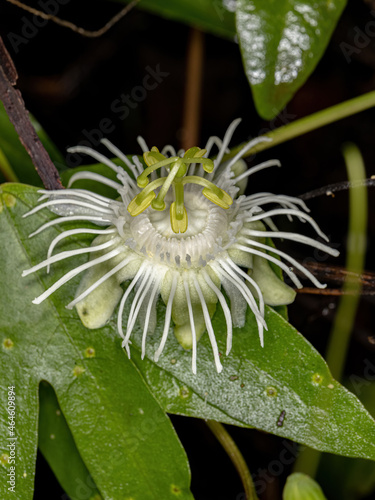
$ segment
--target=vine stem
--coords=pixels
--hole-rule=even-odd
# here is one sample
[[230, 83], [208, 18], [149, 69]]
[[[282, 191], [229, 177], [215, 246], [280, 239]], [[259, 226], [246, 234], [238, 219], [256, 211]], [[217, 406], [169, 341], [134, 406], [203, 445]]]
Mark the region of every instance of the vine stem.
[[63, 188], [58, 172], [41, 142], [30, 120], [29, 114], [25, 107], [20, 91], [15, 87], [17, 83], [18, 75], [12, 60], [0, 36], [0, 99], [3, 103], [5, 109], [18, 135], [20, 140], [30, 157], [46, 189], [54, 190]]
[[236, 469], [240, 477], [245, 490], [246, 500], [258, 500], [251, 474], [243, 457], [237, 446], [232, 438], [221, 423], [213, 420], [208, 420], [205, 422], [220, 443], [228, 455]]
[[[355, 114], [375, 106], [375, 90], [363, 95], [343, 102], [288, 124], [266, 133], [263, 137], [267, 137], [272, 139], [272, 141], [259, 143], [244, 155], [246, 157], [267, 149], [297, 137], [321, 127], [337, 121]], [[227, 160], [233, 157], [247, 144], [245, 143], [232, 149], [223, 159]]]
[[[353, 143], [348, 143], [343, 146], [343, 153], [346, 165], [349, 181], [352, 185], [349, 191], [349, 226], [347, 244], [346, 268], [348, 272], [343, 287], [343, 294], [340, 300], [334, 324], [330, 336], [327, 349], [326, 360], [333, 376], [338, 382], [342, 378], [349, 345], [350, 337], [353, 327], [359, 303], [362, 285], [360, 277], [364, 269], [365, 259], [368, 210], [367, 197], [367, 187], [363, 180], [367, 177], [362, 157], [357, 147]], [[302, 472], [315, 477], [322, 453], [307, 447], [300, 454], [295, 465], [295, 471]]]
[[[328, 365], [334, 378], [340, 380], [343, 373], [350, 337], [354, 323], [361, 292], [361, 281], [348, 275], [343, 287], [345, 294], [341, 298], [329, 342], [326, 359]], [[363, 272], [365, 263], [367, 220], [367, 190], [365, 185], [360, 185], [349, 190], [349, 229], [347, 245], [347, 256], [346, 267], [349, 272], [359, 275]], [[354, 182], [361, 182], [366, 176], [365, 167], [360, 152], [354, 144], [349, 143], [344, 145], [343, 152], [346, 163], [349, 181]]]

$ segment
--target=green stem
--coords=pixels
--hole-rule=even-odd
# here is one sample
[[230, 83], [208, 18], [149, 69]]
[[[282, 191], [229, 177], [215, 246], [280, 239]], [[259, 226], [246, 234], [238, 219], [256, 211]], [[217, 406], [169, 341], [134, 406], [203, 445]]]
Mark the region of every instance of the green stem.
[[14, 172], [11, 166], [6, 157], [1, 149], [0, 150], [0, 171], [4, 176], [7, 182], [19, 182], [19, 180], [17, 176]]
[[[252, 155], [256, 153], [270, 148], [311, 131], [375, 106], [375, 90], [368, 93], [323, 110], [273, 130], [263, 136], [273, 139], [271, 142], [261, 142], [245, 153], [244, 157]], [[224, 156], [224, 161], [235, 156], [246, 144], [245, 143], [232, 149], [231, 152]]]
[[[349, 182], [357, 187], [351, 187], [349, 191], [349, 223], [347, 247], [346, 269], [350, 272], [359, 275], [363, 272], [365, 262], [367, 219], [367, 188], [363, 181], [366, 177], [365, 169], [361, 155], [357, 147], [350, 143], [343, 146], [343, 153], [346, 164]], [[351, 335], [360, 298], [361, 284], [359, 278], [349, 274], [343, 286], [343, 294], [340, 300], [334, 324], [331, 332], [327, 350], [326, 360], [334, 378], [341, 380], [343, 373]], [[312, 477], [316, 475], [322, 453], [307, 447], [300, 454], [296, 462], [294, 471], [303, 472]]]
[[245, 490], [246, 500], [258, 500], [255, 490], [254, 484], [249, 470], [245, 461], [241, 453], [232, 438], [221, 423], [211, 420], [207, 420], [206, 422], [208, 426], [228, 455], [236, 469], [240, 477]]
[[[360, 298], [361, 283], [359, 279], [356, 277], [345, 281], [342, 291], [350, 293], [341, 297], [335, 320], [331, 334], [327, 352], [326, 360], [334, 377], [339, 380], [342, 376], [344, 368], [350, 338]], [[367, 219], [367, 189], [365, 185], [358, 185], [358, 187], [349, 189], [349, 231], [347, 245], [347, 256], [346, 267], [348, 271], [360, 275], [363, 271], [365, 262]], [[363, 181], [366, 177], [365, 169], [361, 155], [357, 147], [353, 144], [344, 144], [343, 152], [346, 163], [349, 181], [354, 183]]]

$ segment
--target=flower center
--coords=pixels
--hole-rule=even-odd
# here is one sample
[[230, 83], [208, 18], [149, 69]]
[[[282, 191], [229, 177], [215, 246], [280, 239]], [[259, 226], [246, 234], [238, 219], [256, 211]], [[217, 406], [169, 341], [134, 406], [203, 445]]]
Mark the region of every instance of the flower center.
[[[188, 184], [197, 185], [203, 187], [202, 194], [209, 200], [224, 209], [228, 209], [233, 202], [231, 197], [223, 190], [203, 176], [197, 175], [186, 175], [190, 167], [197, 163], [202, 165], [204, 171], [210, 173], [214, 170], [214, 161], [204, 157], [206, 150], [194, 147], [185, 152], [183, 157], [173, 156], [168, 158], [161, 154], [157, 148], [153, 147], [150, 151], [145, 152], [143, 156], [147, 167], [137, 178], [137, 185], [143, 190], [128, 204], [127, 210], [134, 218], [150, 207], [157, 211], [164, 211], [166, 207], [166, 197], [172, 187], [174, 200], [169, 204], [170, 220], [170, 227], [175, 234], [186, 233], [188, 226], [188, 213], [185, 203], [184, 187]], [[163, 168], [167, 171], [168, 176], [156, 176]], [[154, 177], [150, 183], [149, 176]], [[155, 193], [158, 188], [158, 194]]]
[[[168, 211], [148, 211], [143, 213], [131, 220], [130, 227], [131, 236], [136, 246], [135, 250], [163, 264], [181, 268], [202, 267], [215, 257], [217, 253], [223, 250], [228, 242], [229, 213], [218, 206], [209, 202], [201, 193], [197, 186], [193, 186], [186, 190], [184, 205], [190, 223], [184, 233], [175, 233], [172, 228]], [[168, 207], [173, 203], [171, 195], [165, 200]]]

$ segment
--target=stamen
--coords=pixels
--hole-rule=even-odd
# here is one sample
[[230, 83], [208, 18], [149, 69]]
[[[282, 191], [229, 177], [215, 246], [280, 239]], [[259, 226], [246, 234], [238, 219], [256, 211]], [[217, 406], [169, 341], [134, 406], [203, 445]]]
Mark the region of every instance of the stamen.
[[[149, 182], [148, 177], [151, 173], [160, 168], [171, 164], [177, 162], [182, 159], [175, 157], [170, 157], [160, 161], [155, 161], [151, 162], [152, 158], [152, 151], [148, 151], [148, 152], [144, 154], [144, 158], [147, 165], [150, 165], [137, 177], [137, 183], [139, 187], [144, 188], [148, 185]], [[178, 166], [181, 167], [181, 161]]]
[[180, 161], [181, 160], [177, 160], [173, 166], [169, 174], [162, 185], [157, 197], [152, 203], [152, 207], [156, 210], [160, 210], [160, 211], [165, 209], [165, 204], [164, 199], [171, 185], [178, 173], [182, 165]]
[[222, 208], [227, 209], [232, 205], [233, 201], [232, 199], [225, 191], [218, 187], [210, 181], [204, 178], [197, 176], [188, 176], [183, 178], [181, 182], [184, 185], [188, 183], [196, 184], [204, 187], [202, 194], [208, 199]]
[[128, 212], [134, 217], [138, 215], [148, 208], [148, 207], [156, 196], [154, 191], [164, 183], [164, 178], [160, 178], [147, 185], [147, 187], [142, 190], [130, 203], [127, 208]]

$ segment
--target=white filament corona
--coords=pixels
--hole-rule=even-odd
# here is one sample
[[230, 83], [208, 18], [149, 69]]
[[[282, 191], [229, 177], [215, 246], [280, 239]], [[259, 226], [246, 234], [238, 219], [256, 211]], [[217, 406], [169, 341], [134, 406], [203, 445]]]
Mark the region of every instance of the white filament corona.
[[[160, 295], [166, 306], [163, 332], [154, 353], [154, 360], [158, 361], [164, 349], [172, 323], [176, 338], [184, 348], [192, 349], [192, 371], [197, 372], [198, 342], [203, 333], [207, 332], [218, 373], [222, 370], [219, 349], [211, 320], [218, 303], [223, 310], [227, 331], [226, 355], [230, 352], [233, 340], [233, 328], [244, 326], [248, 306], [257, 322], [260, 343], [264, 344], [263, 333], [267, 326], [264, 316], [265, 304], [276, 305], [292, 303], [296, 293], [277, 277], [268, 262], [282, 269], [297, 288], [303, 287], [294, 270], [320, 288], [325, 287], [307, 269], [293, 258], [267, 243], [267, 237], [296, 241], [337, 257], [338, 251], [310, 237], [291, 232], [279, 231], [273, 219], [280, 216], [308, 223], [322, 240], [329, 240], [308, 213], [309, 209], [301, 199], [265, 192], [239, 196], [240, 186], [258, 171], [280, 164], [278, 160], [269, 160], [247, 170], [242, 158], [253, 146], [268, 139], [261, 137], [250, 141], [228, 162], [223, 161], [233, 134], [240, 121], [236, 119], [229, 127], [223, 139], [213, 136], [208, 141], [204, 155], [206, 159], [215, 145], [218, 149], [213, 172], [207, 173], [199, 161], [187, 165], [188, 175], [199, 176], [206, 182], [211, 181], [233, 198], [233, 203], [228, 209], [214, 204], [202, 194], [202, 186], [187, 183], [184, 194], [184, 203], [188, 220], [186, 232], [176, 234], [171, 227], [169, 209], [174, 199], [170, 192], [165, 197], [166, 210], [156, 211], [150, 207], [133, 217], [127, 209], [131, 201], [142, 191], [137, 184], [137, 178], [145, 169], [137, 156], [133, 156], [132, 161], [107, 139], [101, 141], [108, 151], [124, 162], [127, 172], [111, 160], [88, 147], [80, 146], [70, 149], [71, 152], [85, 153], [106, 165], [117, 174], [117, 182], [92, 172], [78, 172], [71, 177], [68, 189], [59, 191], [41, 191], [40, 204], [23, 216], [28, 217], [46, 208], [60, 216], [44, 224], [32, 233], [31, 237], [60, 223], [92, 223], [104, 229], [84, 227], [69, 229], [53, 238], [44, 261], [23, 272], [24, 276], [46, 267], [48, 272], [54, 263], [85, 253], [93, 256], [87, 262], [69, 271], [33, 302], [39, 304], [72, 278], [85, 271], [75, 298], [66, 306], [70, 309], [75, 306], [85, 326], [98, 329], [108, 321], [119, 303], [117, 322], [118, 331], [123, 340], [122, 344], [130, 357], [131, 337], [138, 319], [141, 324], [141, 355], [145, 357], [148, 334], [153, 333], [156, 323], [156, 303]], [[82, 234], [97, 234], [92, 246], [53, 254], [55, 247], [68, 237]], [[117, 197], [116, 201], [82, 189], [69, 188], [78, 180], [95, 181], [113, 189]], [[186, 152], [176, 150], [171, 146], [165, 146], [161, 154], [182, 157]], [[151, 182], [170, 172], [168, 165], [151, 173]], [[143, 138], [137, 138], [142, 149], [147, 155], [148, 147]], [[124, 319], [124, 309], [132, 296], [128, 317]], [[129, 283], [125, 291], [121, 287], [121, 283]]]

